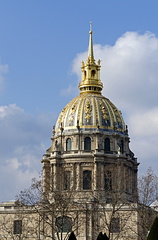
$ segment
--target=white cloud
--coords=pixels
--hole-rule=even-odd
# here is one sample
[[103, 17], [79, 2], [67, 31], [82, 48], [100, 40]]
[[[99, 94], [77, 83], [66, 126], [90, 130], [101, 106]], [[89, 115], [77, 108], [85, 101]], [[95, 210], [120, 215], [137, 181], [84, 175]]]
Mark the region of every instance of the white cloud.
[[[95, 60], [102, 59], [101, 66], [102, 64], [101, 73], [101, 80], [104, 84], [103, 95], [109, 98], [123, 113], [126, 122], [129, 126], [129, 134], [131, 138], [131, 146], [141, 164], [141, 169], [144, 169], [150, 166], [155, 169], [158, 153], [157, 142], [158, 144], [158, 96], [157, 92], [158, 86], [158, 38], [153, 34], [149, 32], [142, 35], [135, 32], [127, 32], [117, 40], [113, 46], [108, 46], [94, 45]], [[77, 55], [73, 62], [73, 72], [77, 73], [80, 82], [81, 76], [81, 70], [80, 72], [81, 61], [87, 59], [87, 54], [86, 52]]]
[[49, 137], [51, 133], [52, 123], [52, 119], [49, 115], [45, 115], [33, 116], [25, 112], [25, 111], [14, 104], [6, 106], [0, 106], [0, 140], [1, 144], [0, 161], [0, 191], [1, 193], [0, 202], [3, 201], [13, 199], [17, 193], [30, 185], [30, 181], [32, 177], [37, 177], [41, 170], [41, 165], [40, 161], [45, 151], [50, 145]]
[[12, 158], [8, 160], [8, 167], [12, 169], [13, 170], [15, 170], [19, 168], [21, 164], [18, 160], [19, 159], [13, 158]]
[[131, 115], [129, 120], [131, 121], [129, 123], [130, 125], [131, 126], [133, 135], [137, 136], [146, 137], [151, 137], [158, 136], [158, 107], [154, 107], [151, 109], [147, 109], [143, 111], [140, 108], [140, 112], [135, 114]]
[[68, 96], [72, 93], [76, 92], [76, 87], [74, 87], [71, 85], [69, 86], [67, 87], [69, 88], [63, 89], [60, 91], [61, 96]]

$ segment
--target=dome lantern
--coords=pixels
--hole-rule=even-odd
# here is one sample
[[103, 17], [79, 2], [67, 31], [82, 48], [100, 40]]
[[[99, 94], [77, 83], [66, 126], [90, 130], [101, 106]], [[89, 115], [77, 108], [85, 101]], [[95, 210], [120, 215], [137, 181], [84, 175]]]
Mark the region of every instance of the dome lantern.
[[93, 51], [92, 29], [90, 27], [89, 36], [89, 42], [88, 53], [88, 57], [86, 61], [86, 64], [83, 60], [82, 63], [81, 69], [82, 73], [82, 79], [79, 85], [80, 93], [94, 93], [101, 94], [101, 93], [103, 86], [103, 85], [100, 80], [100, 63], [101, 61], [99, 59], [97, 65], [95, 62]]

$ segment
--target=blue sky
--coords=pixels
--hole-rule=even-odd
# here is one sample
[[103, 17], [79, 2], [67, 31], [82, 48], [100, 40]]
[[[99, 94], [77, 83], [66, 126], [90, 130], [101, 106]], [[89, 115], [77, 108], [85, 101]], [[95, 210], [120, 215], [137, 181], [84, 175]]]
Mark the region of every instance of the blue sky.
[[94, 51], [96, 60], [102, 58], [101, 79], [104, 85], [103, 94], [109, 98], [122, 111], [126, 123], [129, 127], [129, 134], [131, 138], [131, 147], [140, 163], [140, 172], [144, 171], [150, 166], [158, 173], [157, 159], [158, 153], [157, 147], [158, 139], [158, 98], [157, 94], [158, 82], [158, 4], [157, 0], [146, 1], [142, 0], [122, 0], [79, 1], [69, 0], [65, 1], [45, 0], [0, 0], [0, 143], [0, 202], [13, 199], [20, 190], [28, 186], [32, 177], [37, 177], [41, 169], [40, 159], [51, 143], [50, 139], [53, 126], [60, 111], [70, 100], [78, 94], [77, 86], [80, 79], [80, 61], [85, 60], [88, 43], [89, 21], [93, 22], [93, 29]]

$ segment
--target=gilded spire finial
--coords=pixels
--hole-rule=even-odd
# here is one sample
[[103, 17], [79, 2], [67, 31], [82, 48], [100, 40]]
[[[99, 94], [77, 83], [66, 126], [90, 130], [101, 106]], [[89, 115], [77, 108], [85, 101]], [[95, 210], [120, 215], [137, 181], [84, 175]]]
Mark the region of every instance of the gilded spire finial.
[[92, 31], [92, 22], [90, 22], [89, 40], [88, 53], [88, 57], [86, 62], [85, 64], [82, 60], [82, 67], [81, 65], [82, 73], [82, 79], [79, 85], [80, 93], [80, 94], [85, 93], [101, 94], [101, 93], [103, 86], [103, 85], [100, 80], [100, 60], [98, 60], [98, 64], [95, 63], [95, 61], [93, 51]]
[[89, 40], [88, 55], [88, 62], [89, 60], [92, 64], [95, 60], [94, 61], [93, 47], [92, 32], [92, 22], [90, 22], [90, 29], [89, 33], [90, 35]]

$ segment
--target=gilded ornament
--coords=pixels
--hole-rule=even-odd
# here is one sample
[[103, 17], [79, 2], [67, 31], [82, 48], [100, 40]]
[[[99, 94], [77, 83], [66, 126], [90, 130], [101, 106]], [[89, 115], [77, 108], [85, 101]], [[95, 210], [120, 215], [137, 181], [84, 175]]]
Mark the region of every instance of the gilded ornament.
[[118, 122], [119, 122], [120, 124], [121, 120], [120, 114], [116, 108], [114, 110], [117, 121]]
[[100, 102], [100, 108], [102, 112], [103, 116], [103, 118], [104, 120], [108, 120], [108, 112], [105, 106], [101, 100]]
[[100, 66], [101, 60], [99, 58], [98, 62], [99, 67]]
[[58, 128], [60, 128], [61, 121], [62, 122], [63, 122], [63, 118], [65, 111], [66, 107], [64, 108], [63, 109], [60, 114], [58, 122]]
[[72, 122], [74, 119], [74, 115], [76, 111], [76, 105], [74, 104], [71, 109], [70, 111], [69, 122]]
[[90, 100], [88, 100], [84, 109], [85, 111], [85, 118], [88, 123], [91, 117], [92, 107], [90, 104]]

